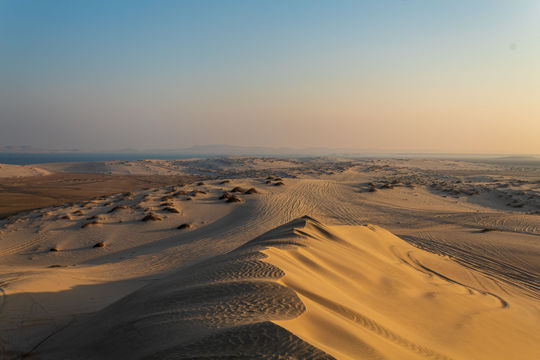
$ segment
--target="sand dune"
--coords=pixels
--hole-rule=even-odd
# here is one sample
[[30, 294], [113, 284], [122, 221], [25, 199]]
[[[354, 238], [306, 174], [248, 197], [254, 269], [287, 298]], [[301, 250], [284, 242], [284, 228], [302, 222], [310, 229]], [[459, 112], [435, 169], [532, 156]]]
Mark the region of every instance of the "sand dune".
[[270, 231], [229, 253], [198, 263], [134, 292], [97, 313], [70, 326], [70, 330], [56, 336], [38, 353], [45, 359], [62, 357], [86, 359], [125, 358], [185, 359], [190, 358], [251, 358], [374, 359], [454, 358], [503, 359], [512, 358], [519, 350], [521, 358], [537, 358], [540, 354], [537, 316], [538, 309], [536, 301], [516, 291], [502, 297], [491, 291], [495, 284], [488, 278], [463, 267], [445, 257], [440, 257], [414, 247], [381, 228], [374, 226], [326, 226], [308, 217], [302, 217]]

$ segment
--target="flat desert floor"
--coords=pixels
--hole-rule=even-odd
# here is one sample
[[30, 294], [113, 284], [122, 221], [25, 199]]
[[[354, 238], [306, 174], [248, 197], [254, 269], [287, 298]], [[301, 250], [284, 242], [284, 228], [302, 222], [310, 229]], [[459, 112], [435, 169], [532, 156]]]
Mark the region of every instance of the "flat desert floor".
[[0, 286], [0, 359], [504, 359], [540, 359], [540, 162], [418, 159], [363, 159], [329, 158], [295, 159], [232, 157], [170, 161], [149, 160], [0, 166]]

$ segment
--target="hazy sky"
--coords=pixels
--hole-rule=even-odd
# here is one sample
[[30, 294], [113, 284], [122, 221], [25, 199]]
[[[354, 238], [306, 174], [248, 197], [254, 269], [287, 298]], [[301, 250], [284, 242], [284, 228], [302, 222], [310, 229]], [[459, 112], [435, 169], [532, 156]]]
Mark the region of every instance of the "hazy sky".
[[410, 151], [490, 153], [540, 153], [540, 0], [400, 0], [348, 1], [329, 0], [205, 1], [96, 1], [0, 0], [0, 145], [30, 145], [41, 147], [109, 150], [123, 148], [179, 148], [203, 144], [351, 148], [379, 151]]

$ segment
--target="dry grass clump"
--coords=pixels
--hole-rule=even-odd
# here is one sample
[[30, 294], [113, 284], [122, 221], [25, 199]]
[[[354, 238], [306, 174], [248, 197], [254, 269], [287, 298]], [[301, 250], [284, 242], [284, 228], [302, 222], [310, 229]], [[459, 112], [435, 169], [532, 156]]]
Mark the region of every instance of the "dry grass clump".
[[192, 225], [188, 223], [185, 223], [180, 225], [176, 228], [181, 230], [184, 229], [191, 229], [192, 227]]
[[112, 208], [112, 209], [108, 211], [108, 213], [112, 213], [117, 211], [122, 210], [128, 209], [129, 208], [125, 205], [118, 205]]
[[92, 225], [98, 225], [102, 224], [102, 222], [98, 220], [93, 220], [95, 221], [84, 223], [81, 227], [81, 228], [85, 228], [88, 227]]
[[144, 222], [153, 221], [161, 221], [162, 219], [162, 218], [153, 213], [149, 213], [140, 220]]
[[276, 178], [275, 176], [274, 181], [281, 181], [284, 179], [277, 177]]
[[281, 186], [286, 185], [281, 181], [280, 181], [276, 183], [275, 182], [274, 186]]
[[100, 242], [96, 243], [94, 246], [93, 244], [93, 248], [103, 248], [105, 247], [105, 243], [103, 242]]
[[171, 213], [180, 213], [180, 211], [174, 207], [172, 206], [168, 206], [163, 209], [163, 210], [168, 212]]
[[259, 193], [256, 189], [252, 187], [253, 188], [248, 189], [245, 193], [246, 194], [255, 194]]
[[275, 177], [271, 175], [270, 175], [265, 179], [270, 180], [276, 179], [275, 178]]
[[228, 192], [226, 191], [218, 198], [221, 200], [226, 200], [230, 198], [231, 196], [232, 195]]
[[207, 192], [199, 190], [193, 190], [190, 195], [194, 197], [198, 195], [196, 194], [207, 194]]
[[234, 187], [231, 191], [233, 193], [244, 193], [246, 190], [244, 188], [237, 186], [238, 187]]
[[393, 185], [389, 183], [386, 183], [384, 184], [379, 188], [384, 189], [393, 189], [394, 187]]
[[371, 186], [368, 190], [370, 192], [376, 192], [377, 190], [375, 186]]
[[266, 184], [270, 184], [273, 182], [270, 180], [265, 181]]
[[241, 199], [236, 195], [231, 195], [227, 200], [226, 202], [228, 203], [232, 203], [241, 202]]

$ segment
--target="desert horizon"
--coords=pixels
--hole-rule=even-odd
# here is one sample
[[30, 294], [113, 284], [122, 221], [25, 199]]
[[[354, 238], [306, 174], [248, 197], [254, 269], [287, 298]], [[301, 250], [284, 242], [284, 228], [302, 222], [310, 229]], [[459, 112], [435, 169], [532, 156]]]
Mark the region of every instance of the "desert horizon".
[[410, 359], [499, 360], [540, 360], [540, 24], [538, 0], [371, 1], [363, 0], [142, 0], [138, 1], [0, 0], [0, 360], [270, 360], [399, 360]]

